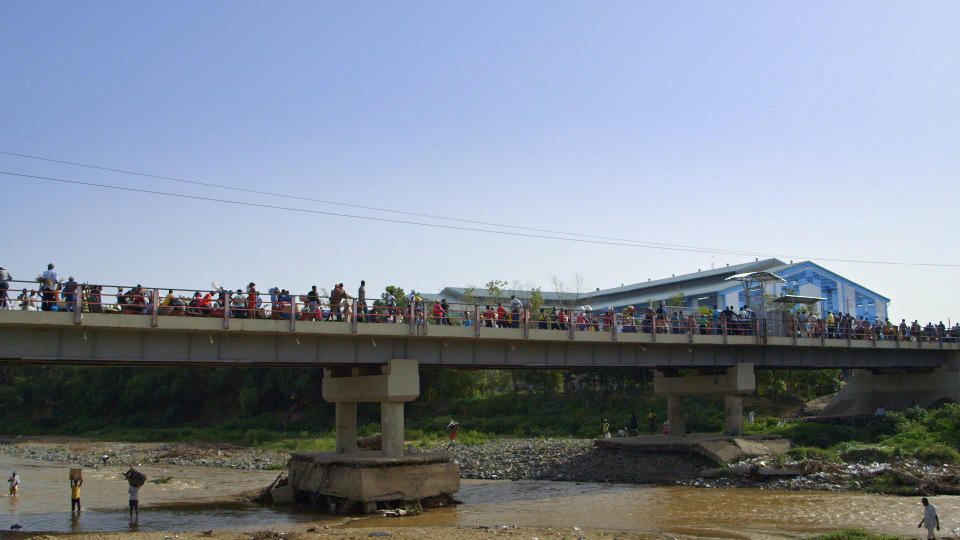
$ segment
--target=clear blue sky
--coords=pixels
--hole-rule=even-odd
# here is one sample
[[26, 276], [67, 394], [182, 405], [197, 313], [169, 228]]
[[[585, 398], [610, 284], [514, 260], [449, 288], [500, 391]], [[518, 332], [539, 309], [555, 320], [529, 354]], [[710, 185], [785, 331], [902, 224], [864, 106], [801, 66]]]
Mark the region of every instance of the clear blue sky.
[[[960, 198], [960, 111], [956, 100], [960, 71], [960, 4], [953, 2], [489, 2], [479, 3], [421, 2], [7, 2], [0, 6], [0, 119], [0, 149], [324, 199], [504, 223], [644, 240], [809, 257], [893, 299], [891, 316], [960, 319], [955, 290], [959, 269], [831, 263], [827, 257], [958, 263], [955, 209]], [[82, 281], [207, 287], [213, 279], [233, 289], [253, 280], [264, 290], [273, 284], [296, 290], [366, 279], [371, 293], [389, 284], [434, 292], [447, 285], [481, 285], [492, 278], [549, 286], [552, 274], [567, 282], [580, 271], [590, 287], [609, 287], [753, 258], [568, 243], [282, 212], [2, 177], [6, 231], [0, 263], [18, 278], [37, 275], [48, 261]], [[289, 206], [391, 217], [396, 215], [212, 189], [0, 156], [2, 170]]]

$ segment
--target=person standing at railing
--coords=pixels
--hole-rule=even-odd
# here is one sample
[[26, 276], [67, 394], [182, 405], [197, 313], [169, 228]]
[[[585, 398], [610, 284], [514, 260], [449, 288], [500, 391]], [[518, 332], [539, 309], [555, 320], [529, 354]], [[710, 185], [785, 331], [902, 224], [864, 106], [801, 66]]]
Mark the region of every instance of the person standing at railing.
[[251, 319], [255, 319], [260, 318], [260, 300], [258, 291], [256, 289], [255, 283], [250, 282], [247, 287], [247, 296], [246, 300], [248, 316]]
[[495, 327], [496, 314], [491, 305], [487, 305], [485, 310], [482, 315], [483, 322], [483, 326], [488, 327]]
[[27, 311], [29, 304], [29, 294], [26, 288], [24, 288], [21, 293], [16, 299], [17, 301], [16, 308], [20, 310]]
[[50, 263], [45, 271], [41, 275], [41, 284], [40, 288], [42, 297], [41, 311], [53, 311], [55, 303], [55, 295], [54, 291], [58, 281], [58, 275], [54, 268], [53, 263]]
[[366, 322], [365, 316], [367, 312], [366, 292], [365, 285], [365, 280], [361, 280], [358, 290], [357, 303], [356, 312], [357, 310], [357, 318], [359, 322]]
[[9, 282], [12, 278], [9, 273], [4, 267], [0, 267], [0, 309], [8, 309], [9, 307], [8, 293], [9, 287]]
[[511, 322], [510, 326], [514, 328], [519, 328], [520, 316], [521, 311], [522, 307], [522, 301], [518, 299], [515, 295], [511, 295], [510, 302], [511, 313], [510, 316]]
[[343, 284], [339, 283], [334, 286], [330, 294], [330, 304], [332, 316], [335, 316], [337, 321], [343, 321], [343, 316], [341, 312], [341, 305], [342, 301], [346, 296], [345, 290], [343, 288]]
[[79, 285], [75, 280], [73, 276], [69, 276], [68, 281], [63, 284], [62, 290], [64, 297], [66, 311], [74, 312], [76, 294], [78, 293]]

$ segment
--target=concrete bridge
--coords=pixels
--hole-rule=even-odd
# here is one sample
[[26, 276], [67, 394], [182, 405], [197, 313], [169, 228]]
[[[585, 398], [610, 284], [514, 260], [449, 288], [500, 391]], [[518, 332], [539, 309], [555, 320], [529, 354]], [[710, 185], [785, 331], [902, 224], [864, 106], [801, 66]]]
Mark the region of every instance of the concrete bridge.
[[[840, 368], [856, 370], [840, 401], [851, 412], [871, 412], [879, 402], [892, 410], [915, 401], [923, 406], [941, 400], [960, 401], [960, 344], [949, 342], [920, 342], [764, 336], [759, 324], [745, 336], [725, 331], [718, 335], [641, 333], [620, 333], [614, 325], [607, 331], [547, 330], [525, 326], [518, 328], [469, 327], [418, 323], [362, 323], [354, 319], [342, 322], [196, 317], [70, 312], [0, 311], [0, 363], [17, 364], [176, 366], [322, 367], [338, 390], [323, 388], [326, 399], [345, 404], [344, 423], [349, 423], [349, 411], [357, 401], [381, 401], [385, 422], [384, 452], [395, 454], [402, 449], [402, 402], [415, 399], [420, 389], [408, 380], [420, 365], [449, 368], [548, 369], [617, 368], [655, 368], [654, 392], [668, 397], [671, 423], [676, 431], [683, 426], [682, 401], [685, 396], [710, 395], [725, 398], [730, 433], [742, 432], [741, 396], [755, 392], [755, 369], [805, 369]], [[375, 377], [403, 371], [403, 392]], [[345, 452], [353, 448], [348, 429], [343, 436]], [[346, 378], [354, 378], [359, 386], [352, 388]]]

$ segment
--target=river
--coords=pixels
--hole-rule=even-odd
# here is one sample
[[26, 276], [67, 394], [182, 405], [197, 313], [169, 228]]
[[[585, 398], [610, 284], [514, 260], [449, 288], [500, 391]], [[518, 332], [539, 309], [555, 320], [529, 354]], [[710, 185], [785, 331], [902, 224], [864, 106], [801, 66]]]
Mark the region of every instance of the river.
[[[491, 526], [502, 524], [537, 527], [574, 527], [735, 538], [794, 537], [812, 533], [855, 527], [888, 534], [915, 535], [921, 514], [919, 499], [854, 493], [744, 489], [705, 489], [684, 487], [537, 481], [496, 481], [464, 480], [458, 497], [464, 504], [451, 508], [432, 509], [419, 516], [399, 518], [366, 517], [348, 522], [347, 527], [402, 526]], [[149, 477], [171, 476], [169, 483], [147, 483], [141, 491], [142, 514], [138, 523], [132, 526], [126, 514], [127, 485], [121, 474], [127, 467], [85, 469], [81, 499], [85, 510], [78, 519], [69, 513], [68, 466], [0, 455], [0, 471], [5, 479], [15, 469], [22, 477], [22, 491], [18, 498], [0, 497], [0, 529], [7, 531], [14, 522], [31, 531], [72, 532], [251, 530], [270, 528], [303, 528], [307, 524], [342, 523], [345, 518], [238, 504], [236, 494], [268, 485], [276, 476], [278, 471], [253, 471], [209, 467], [139, 466]], [[960, 513], [960, 497], [944, 496], [932, 498], [940, 513], [945, 535], [956, 535]]]

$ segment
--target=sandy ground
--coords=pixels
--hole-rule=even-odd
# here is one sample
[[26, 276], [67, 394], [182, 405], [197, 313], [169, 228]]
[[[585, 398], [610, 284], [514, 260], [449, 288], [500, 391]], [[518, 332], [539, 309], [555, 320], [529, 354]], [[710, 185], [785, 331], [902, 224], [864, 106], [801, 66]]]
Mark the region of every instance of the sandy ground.
[[191, 540], [195, 539], [216, 540], [305, 540], [324, 538], [363, 540], [371, 538], [389, 538], [394, 540], [435, 539], [443, 540], [509, 538], [531, 540], [564, 539], [575, 540], [652, 539], [685, 538], [675, 536], [638, 534], [634, 532], [603, 530], [585, 530], [542, 528], [472, 528], [452, 527], [379, 527], [375, 528], [309, 527], [304, 530], [271, 531], [267, 530], [245, 532], [151, 533], [130, 532], [122, 533], [95, 533], [54, 535], [18, 535], [7, 532], [0, 533], [0, 538], [48, 540], [70, 538], [89, 540]]

